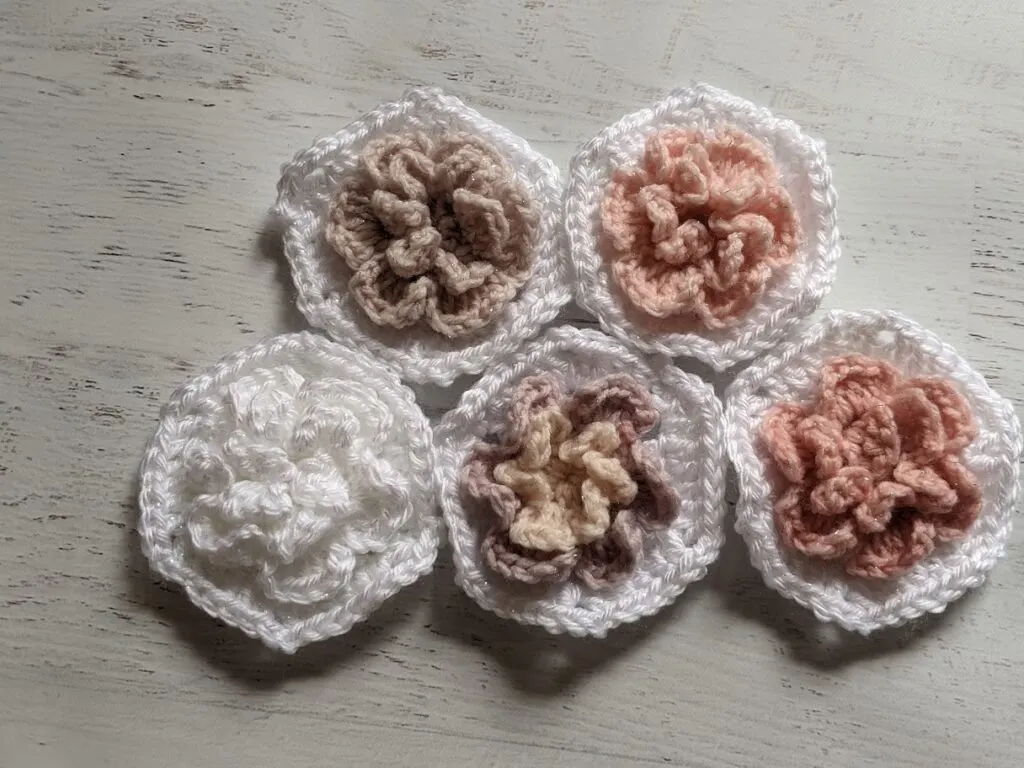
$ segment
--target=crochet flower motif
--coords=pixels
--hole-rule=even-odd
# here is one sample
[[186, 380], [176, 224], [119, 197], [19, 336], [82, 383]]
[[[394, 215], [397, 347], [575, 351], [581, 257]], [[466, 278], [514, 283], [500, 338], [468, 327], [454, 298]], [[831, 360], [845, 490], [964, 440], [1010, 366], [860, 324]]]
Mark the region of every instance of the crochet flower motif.
[[366, 143], [356, 174], [342, 186], [330, 206], [326, 238], [352, 272], [348, 286], [354, 299], [375, 324], [401, 329], [423, 324], [449, 338], [464, 337], [488, 325], [513, 298], [531, 274], [533, 249], [539, 222], [539, 210], [500, 153], [484, 139], [464, 133], [452, 133], [433, 140], [424, 133], [389, 134]]
[[611, 270], [617, 284], [637, 309], [656, 318], [691, 318], [710, 330], [734, 326], [763, 293], [772, 273], [793, 262], [802, 235], [792, 201], [780, 180], [767, 147], [736, 127], [724, 126], [710, 132], [672, 127], [647, 137], [641, 166], [616, 168], [607, 186], [601, 208], [602, 227], [610, 248]]
[[[255, 371], [229, 384], [224, 401], [200, 418], [208, 427], [196, 430], [184, 451], [186, 504], [183, 532], [190, 550], [208, 573], [218, 574], [217, 581], [238, 580], [261, 601], [287, 613], [303, 613], [338, 596], [349, 583], [360, 562], [391, 547], [392, 532], [413, 516], [408, 479], [377, 450], [374, 440], [395, 430], [394, 419], [383, 403], [363, 397], [357, 384], [332, 378], [306, 379], [289, 364]], [[353, 402], [360, 403], [361, 411], [353, 413]]]
[[574, 576], [596, 590], [614, 585], [630, 573], [642, 555], [644, 531], [666, 528], [676, 517], [680, 503], [661, 467], [648, 456], [639, 441], [659, 420], [649, 394], [628, 375], [611, 375], [591, 383], [565, 397], [557, 380], [548, 374], [525, 377], [515, 391], [508, 411], [506, 432], [500, 444], [480, 443], [473, 449], [462, 471], [462, 484], [471, 497], [487, 503], [495, 521], [482, 543], [485, 562], [507, 579], [528, 583], [563, 582]]
[[814, 558], [842, 560], [848, 574], [875, 579], [887, 579], [900, 575], [933, 551], [938, 544], [963, 538], [981, 510], [981, 492], [977, 479], [963, 464], [959, 454], [976, 437], [977, 429], [967, 401], [948, 380], [932, 377], [903, 379], [893, 366], [882, 360], [854, 355], [829, 360], [822, 371], [818, 401], [810, 408], [792, 402], [773, 405], [761, 424], [761, 439], [786, 484], [774, 507], [777, 531], [785, 545]]

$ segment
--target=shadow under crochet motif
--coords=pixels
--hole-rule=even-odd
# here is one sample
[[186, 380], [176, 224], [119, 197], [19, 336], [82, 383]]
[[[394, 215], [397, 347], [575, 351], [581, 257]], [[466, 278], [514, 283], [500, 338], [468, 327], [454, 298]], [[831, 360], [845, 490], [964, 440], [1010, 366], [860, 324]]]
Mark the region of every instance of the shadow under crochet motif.
[[283, 248], [283, 231], [280, 222], [271, 214], [265, 218], [258, 235], [254, 255], [257, 260], [271, 263], [274, 268], [274, 277], [278, 292], [277, 332], [284, 333], [308, 330], [309, 326], [296, 304], [297, 295], [292, 281], [291, 272]]
[[138, 510], [138, 480], [137, 476], [123, 506], [127, 519], [124, 543], [124, 592], [133, 609], [150, 611], [161, 624], [172, 629], [182, 646], [246, 688], [253, 690], [274, 689], [291, 680], [329, 675], [360, 661], [393, 638], [398, 626], [410, 620], [419, 605], [429, 597], [426, 578], [399, 592], [376, 611], [370, 621], [360, 623], [344, 635], [303, 647], [293, 655], [282, 654], [269, 648], [259, 641], [197, 609], [179, 586], [164, 582], [152, 572], [142, 550], [137, 530]]
[[910, 650], [942, 626], [956, 620], [957, 616], [978, 593], [970, 592], [938, 614], [929, 614], [901, 626], [883, 629], [867, 636], [847, 631], [834, 624], [821, 622], [808, 610], [765, 586], [759, 573], [750, 562], [743, 540], [733, 528], [734, 515], [731, 509], [726, 525], [727, 537], [718, 560], [710, 571], [706, 582], [719, 597], [724, 608], [746, 621], [758, 623], [768, 627], [796, 660], [822, 670], [838, 669], [864, 660]]
[[517, 689], [534, 695], [549, 696], [565, 694], [581, 684], [592, 674], [604, 669], [614, 661], [636, 651], [662, 627], [674, 621], [682, 621], [691, 599], [704, 588], [701, 583], [695, 584], [675, 603], [653, 616], [617, 627], [604, 638], [576, 637], [566, 634], [552, 634], [539, 627], [521, 624], [492, 615], [468, 598], [455, 583], [450, 551], [444, 549], [432, 573], [431, 631], [488, 655], [508, 682]]

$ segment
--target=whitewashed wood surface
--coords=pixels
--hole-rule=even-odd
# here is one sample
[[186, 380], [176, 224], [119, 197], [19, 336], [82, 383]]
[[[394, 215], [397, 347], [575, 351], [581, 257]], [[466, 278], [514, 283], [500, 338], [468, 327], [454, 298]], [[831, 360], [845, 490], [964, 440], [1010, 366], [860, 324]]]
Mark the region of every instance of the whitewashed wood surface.
[[[946, 336], [1015, 403], [1024, 402], [1024, 153], [1024, 5], [1014, 0], [825, 2], [502, 0], [188, 0], [0, 0], [0, 766], [560, 766], [1015, 766], [1024, 764], [1024, 599], [1024, 532], [986, 586], [939, 617], [866, 640], [830, 630], [762, 586], [734, 535], [708, 578], [658, 617], [592, 642], [551, 637], [483, 614], [453, 586], [449, 560], [349, 635], [283, 658], [210, 619], [148, 574], [134, 534], [136, 466], [163, 400], [191, 372], [264, 335], [301, 327], [274, 232], [265, 223], [280, 164], [297, 150], [413, 84], [441, 84], [566, 165], [575, 147], [612, 121], [680, 84], [703, 79], [768, 105], [827, 139], [840, 193], [845, 254], [828, 307], [897, 307]], [[427, 404], [442, 407], [449, 397], [432, 390]]]

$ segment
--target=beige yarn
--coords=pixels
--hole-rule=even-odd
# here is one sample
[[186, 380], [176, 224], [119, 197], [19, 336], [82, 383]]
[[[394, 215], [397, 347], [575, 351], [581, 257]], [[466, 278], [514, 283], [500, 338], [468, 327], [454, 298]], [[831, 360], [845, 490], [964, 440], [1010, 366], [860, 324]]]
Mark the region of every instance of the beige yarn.
[[352, 272], [348, 289], [372, 322], [399, 329], [422, 324], [449, 338], [464, 337], [487, 326], [517, 293], [529, 277], [540, 212], [497, 149], [482, 138], [464, 133], [451, 133], [435, 139], [421, 132], [409, 134], [389, 134], [366, 143], [355, 176], [344, 183], [331, 204], [325, 237]]
[[616, 454], [621, 444], [618, 428], [610, 421], [592, 422], [574, 437], [572, 423], [558, 408], [550, 408], [534, 415], [527, 426], [521, 451], [515, 459], [498, 464], [494, 470], [494, 480], [512, 489], [523, 502], [509, 530], [509, 538], [516, 545], [545, 552], [567, 552], [579, 545], [588, 544], [604, 536], [611, 524], [611, 504], [630, 504], [636, 498], [638, 487]]

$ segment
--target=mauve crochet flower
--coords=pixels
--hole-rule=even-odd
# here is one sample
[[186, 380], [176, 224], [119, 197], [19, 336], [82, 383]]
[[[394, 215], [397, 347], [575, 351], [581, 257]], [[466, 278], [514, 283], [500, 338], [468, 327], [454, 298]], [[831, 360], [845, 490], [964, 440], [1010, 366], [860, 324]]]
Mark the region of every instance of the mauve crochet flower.
[[422, 133], [404, 135], [389, 134], [366, 143], [355, 175], [343, 184], [330, 206], [326, 238], [353, 273], [349, 282], [351, 294], [374, 323], [399, 329], [424, 324], [448, 338], [462, 337], [484, 328], [512, 300], [531, 273], [533, 249], [540, 212], [501, 154], [482, 138], [457, 132], [434, 139]]
[[493, 522], [482, 543], [485, 562], [504, 577], [525, 583], [562, 582], [574, 576], [595, 590], [616, 584], [631, 572], [642, 554], [644, 533], [665, 528], [678, 514], [679, 500], [662, 468], [647, 455], [638, 439], [656, 424], [658, 416], [648, 393], [628, 375], [613, 375], [597, 380], [565, 397], [557, 380], [547, 374], [523, 378], [509, 405], [506, 431], [500, 443], [480, 443], [472, 450], [462, 471], [462, 486], [472, 498], [486, 503]]
[[818, 401], [808, 408], [795, 403], [776, 404], [767, 413], [761, 425], [761, 440], [782, 476], [783, 488], [774, 505], [776, 526], [782, 543], [811, 557], [842, 560], [847, 572], [856, 576], [881, 579], [896, 577], [930, 554], [938, 544], [962, 538], [981, 512], [981, 491], [976, 477], [962, 464], [961, 452], [978, 434], [967, 400], [946, 380], [932, 377], [904, 378], [886, 361], [853, 355], [829, 360], [822, 371]]
[[689, 318], [712, 330], [736, 324], [762, 294], [773, 272], [793, 262], [801, 237], [800, 223], [766, 146], [735, 127], [723, 126], [708, 132], [671, 127], [647, 138], [641, 167], [616, 168], [607, 186], [601, 209], [602, 228], [610, 249], [611, 271], [621, 289], [637, 309], [656, 318]]

